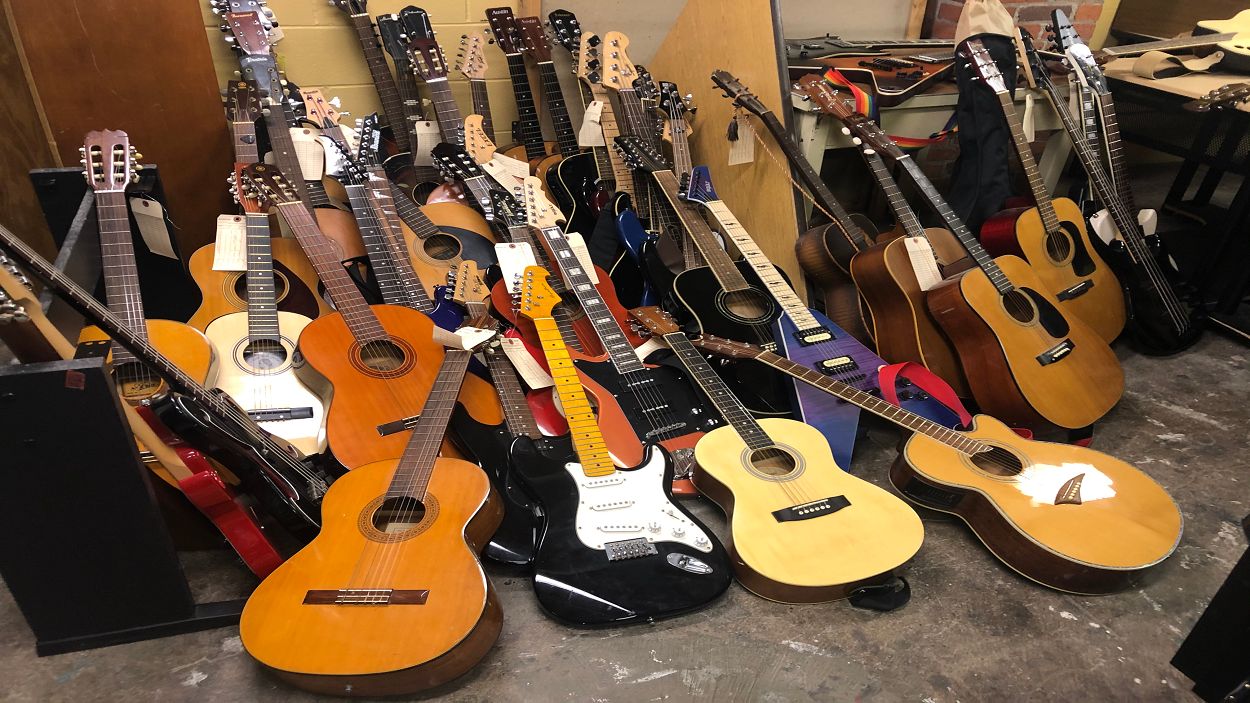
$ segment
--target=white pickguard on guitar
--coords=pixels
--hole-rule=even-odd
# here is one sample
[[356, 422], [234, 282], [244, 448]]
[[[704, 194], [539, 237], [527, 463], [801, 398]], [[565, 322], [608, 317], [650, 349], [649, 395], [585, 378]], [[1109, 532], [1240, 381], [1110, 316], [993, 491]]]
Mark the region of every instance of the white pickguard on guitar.
[[[1108, 210], [1102, 209], [1090, 218], [1090, 224], [1097, 236], [1105, 243], [1110, 244], [1115, 240], [1123, 239]], [[1138, 211], [1137, 216], [1143, 235], [1150, 236], [1154, 234], [1157, 228], [1158, 220], [1157, 212], [1152, 209], [1143, 209]], [[1177, 263], [1169, 254], [1168, 261], [1173, 270], [1180, 270]]]
[[706, 532], [677, 509], [667, 497], [662, 488], [665, 471], [665, 457], [657, 447], [650, 447], [644, 464], [635, 470], [621, 471], [602, 477], [585, 476], [580, 463], [570, 462], [564, 466], [578, 486], [579, 500], [576, 528], [579, 539], [590, 549], [601, 550], [609, 543], [644, 538], [648, 543], [677, 542], [706, 553], [712, 551], [712, 543]]

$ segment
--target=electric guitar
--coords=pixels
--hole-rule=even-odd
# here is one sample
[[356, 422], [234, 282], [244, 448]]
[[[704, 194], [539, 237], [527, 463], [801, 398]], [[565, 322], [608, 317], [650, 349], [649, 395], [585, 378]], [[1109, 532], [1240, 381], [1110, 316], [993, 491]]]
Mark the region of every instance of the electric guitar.
[[737, 578], [748, 590], [771, 600], [790, 603], [823, 602], [851, 596], [857, 589], [893, 580], [893, 570], [913, 558], [923, 542], [924, 530], [918, 515], [901, 500], [886, 491], [841, 470], [821, 432], [799, 421], [777, 418], [755, 421], [673, 320], [657, 308], [642, 308], [632, 311], [636, 318], [672, 349], [693, 378], [730, 424], [706, 435], [696, 447], [697, 468], [693, 477], [701, 492], [719, 505], [729, 518], [732, 538], [729, 545]]
[[469, 83], [473, 109], [472, 113], [481, 116], [480, 128], [492, 142], [495, 138], [489, 95], [487, 88], [486, 76], [489, 64], [485, 54], [485, 45], [493, 42], [493, 38], [488, 37], [481, 29], [462, 36], [456, 62], [456, 69]]
[[820, 109], [839, 118], [855, 136], [900, 164], [947, 226], [969, 252], [978, 266], [927, 291], [926, 305], [957, 351], [972, 393], [981, 409], [1018, 426], [1054, 425], [1066, 429], [1084, 428], [1103, 416], [1119, 399], [1123, 391], [1123, 372], [1113, 351], [1091, 327], [1068, 315], [1026, 261], [1012, 255], [991, 258], [918, 167], [876, 124], [847, 105], [832, 84], [815, 75], [803, 78], [800, 85]]
[[561, 297], [546, 284], [547, 272], [532, 266], [524, 273], [521, 311], [536, 326], [570, 424], [570, 435], [533, 440], [519, 436], [512, 446], [512, 468], [543, 507], [544, 518], [536, 550], [534, 586], [541, 607], [558, 620], [576, 626], [604, 626], [648, 621], [674, 616], [706, 606], [724, 593], [732, 579], [728, 555], [713, 534], [682, 506], [672, 501], [673, 466], [665, 449], [648, 443], [642, 464], [630, 469], [618, 469], [607, 451], [595, 415], [569, 352], [551, 315]]
[[755, 359], [877, 415], [911, 433], [889, 473], [891, 482], [909, 500], [924, 507], [956, 515], [966, 522], [994, 555], [1023, 576], [1050, 587], [1074, 593], [1103, 594], [1127, 588], [1148, 569], [1168, 557], [1177, 546], [1182, 530], [1182, 514], [1166, 491], [1143, 472], [1113, 457], [1080, 446], [1027, 440], [993, 417], [978, 414], [968, 431], [958, 433], [762, 349], [732, 341], [704, 336], [692, 341], [706, 352], [737, 359]]
[[[1203, 20], [1196, 23], [1192, 35], [1158, 41], [1138, 43], [1104, 48], [1093, 54], [1100, 65], [1116, 58], [1140, 54], [1150, 51], [1169, 51], [1181, 49], [1199, 49], [1196, 53], [1202, 57], [1216, 50], [1225, 52], [1218, 65], [1222, 70], [1233, 73], [1250, 73], [1250, 10], [1243, 10], [1227, 20]], [[1053, 26], [1058, 29], [1071, 25], [1065, 19], [1061, 23], [1057, 19]]]
[[1109, 343], [1119, 336], [1125, 325], [1125, 306], [1119, 281], [1094, 248], [1085, 229], [1084, 216], [1077, 204], [1066, 198], [1051, 198], [1033, 157], [1031, 147], [1009, 91], [995, 61], [979, 40], [971, 39], [961, 45], [961, 59], [967, 61], [982, 83], [995, 93], [1009, 128], [1018, 157], [1028, 180], [1035, 206], [999, 213], [982, 224], [980, 240], [992, 254], [1017, 254], [1027, 260], [1066, 313], [1085, 322]]
[[240, 637], [247, 652], [278, 677], [299, 688], [322, 694], [369, 696], [409, 694], [442, 684], [467, 672], [491, 649], [501, 630], [503, 615], [495, 592], [477, 557], [499, 520], [502, 511], [487, 476], [467, 461], [438, 456], [472, 352], [484, 341], [479, 329], [461, 330], [466, 348], [452, 348], [440, 362], [432, 391], [400, 457], [364, 464], [335, 483], [325, 497], [323, 529], [313, 541], [264, 580], [249, 597], [240, 620]]
[[793, 80], [812, 73], [822, 74], [831, 68], [837, 70], [850, 80], [863, 85], [882, 107], [895, 106], [923, 92], [951, 76], [956, 57], [948, 45], [925, 52], [898, 50], [888, 50], [868, 56], [831, 56], [792, 61], [788, 64], [788, 74]]

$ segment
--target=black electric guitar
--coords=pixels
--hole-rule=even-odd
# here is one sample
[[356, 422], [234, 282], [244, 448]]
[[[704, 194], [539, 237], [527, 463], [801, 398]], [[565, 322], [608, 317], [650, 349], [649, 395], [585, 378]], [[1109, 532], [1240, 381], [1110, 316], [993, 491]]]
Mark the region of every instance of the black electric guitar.
[[690, 513], [672, 500], [673, 465], [665, 449], [648, 443], [642, 464], [630, 469], [618, 469], [607, 451], [594, 413], [551, 312], [561, 297], [546, 284], [547, 271], [529, 266], [524, 275], [521, 310], [536, 326], [570, 426], [570, 435], [535, 440], [518, 436], [512, 451], [512, 467], [543, 506], [544, 516], [535, 563], [534, 589], [542, 607], [556, 619], [577, 626], [604, 626], [656, 620], [704, 607], [724, 593], [732, 579], [728, 555], [715, 536]]

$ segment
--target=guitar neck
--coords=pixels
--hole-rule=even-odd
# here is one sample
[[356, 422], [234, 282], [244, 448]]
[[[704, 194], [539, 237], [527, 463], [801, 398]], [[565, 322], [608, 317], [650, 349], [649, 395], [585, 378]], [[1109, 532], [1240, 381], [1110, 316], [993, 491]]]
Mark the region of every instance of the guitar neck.
[[1109, 175], [1114, 185], [1115, 190], [1124, 206], [1131, 213], [1136, 213], [1137, 209], [1130, 182], [1128, 178], [1126, 161], [1123, 147], [1119, 132], [1113, 96], [1109, 93], [1096, 95], [1095, 106], [1104, 135], [1103, 141], [1109, 166]]
[[393, 184], [378, 171], [370, 173], [370, 180], [366, 187], [366, 199], [374, 215], [382, 242], [380, 256], [385, 256], [389, 261], [396, 280], [397, 296], [402, 300], [401, 304], [427, 314], [432, 313], [435, 307], [419, 280], [408, 255], [406, 243], [392, 198]]
[[1124, 45], [1102, 49], [1098, 53], [1107, 58], [1113, 58], [1137, 55], [1152, 51], [1161, 51], [1166, 52], [1170, 50], [1208, 46], [1234, 39], [1239, 35], [1233, 31], [1228, 33], [1216, 33]]
[[272, 102], [264, 116], [265, 125], [273, 157], [273, 161], [280, 171], [286, 174], [291, 174], [290, 182], [304, 206], [310, 209], [321, 204], [312, 200], [308, 183], [303, 179], [301, 166], [289, 130], [294, 116], [290, 114], [290, 107], [280, 100], [276, 103]]
[[587, 397], [581, 381], [555, 320], [549, 317], [532, 319], [547, 359], [549, 368], [570, 430], [570, 434], [584, 474], [589, 477], [599, 477], [612, 475], [616, 469], [602, 436], [594, 410]]
[[688, 140], [689, 126], [683, 114], [669, 114], [668, 127], [671, 140], [673, 172], [679, 178], [688, 178], [693, 169], [691, 153]]
[[493, 384], [499, 397], [505, 420], [509, 433], [514, 436], [525, 436], [535, 439], [540, 439], [542, 435], [528, 405], [525, 392], [519, 381], [515, 368], [508, 359], [500, 341], [497, 337], [483, 351]]
[[250, 164], [259, 162], [260, 158], [257, 145], [255, 123], [250, 121], [231, 121], [231, 130], [233, 151], [236, 163]]
[[553, 126], [560, 155], [566, 157], [580, 153], [577, 136], [572, 126], [556, 70], [552, 61], [541, 61], [537, 65], [549, 117]]
[[399, 460], [386, 493], [387, 498], [412, 498], [424, 500], [447, 429], [451, 416], [456, 404], [472, 354], [470, 350], [453, 349], [446, 351], [437, 376], [423, 405], [404, 452]]
[[881, 156], [874, 151], [863, 155], [871, 173], [884, 193], [891, 209], [907, 236], [927, 239], [926, 231], [915, 212], [903, 195], [896, 181]]
[[278, 342], [281, 338], [274, 277], [270, 228], [267, 213], [250, 213], [245, 214], [246, 234], [247, 266], [246, 272], [248, 337], [250, 342], [267, 341]]
[[751, 449], [761, 449], [774, 446], [774, 442], [728, 386], [720, 375], [709, 363], [683, 332], [673, 332], [661, 336], [685, 368], [690, 379], [696, 383], [726, 421]]
[[599, 123], [606, 146], [593, 148], [596, 164], [600, 179], [606, 182], [617, 191], [624, 192], [634, 199], [634, 174], [621, 156], [612, 146], [620, 132], [616, 117], [607, 90], [600, 84], [589, 85], [581, 84], [584, 100], [587, 105], [592, 101], [599, 101], [602, 106], [600, 114]]
[[482, 117], [481, 129], [491, 141], [495, 141], [489, 94], [486, 81], [482, 79], [470, 79], [469, 82], [474, 113]]
[[428, 79], [426, 83], [430, 91], [440, 129], [440, 133], [444, 141], [462, 146], [464, 145], [464, 128], [463, 117], [452, 93], [446, 76]]
[[748, 290], [750, 286], [741, 273], [728, 253], [721, 248], [715, 234], [702, 217], [695, 206], [681, 199], [679, 192], [679, 185], [673, 171], [654, 171], [653, 177], [679, 219], [690, 238], [690, 242], [696, 247], [724, 291], [729, 292]]
[[[129, 210], [125, 193], [121, 191], [102, 191], [95, 194], [102, 263], [102, 270], [109, 309], [130, 328], [143, 338], [147, 340], [147, 328], [136, 263], [131, 229], [129, 223]], [[125, 349], [114, 345], [114, 364], [133, 360]], [[120, 360], [116, 355], [118, 351], [122, 354]]]
[[407, 305], [408, 298], [399, 278], [390, 249], [382, 232], [381, 225], [368, 200], [366, 185], [343, 183], [344, 187], [364, 245], [384, 303], [396, 305]]
[[351, 22], [354, 27], [374, 85], [379, 97], [388, 126], [392, 127], [392, 133], [398, 148], [401, 152], [411, 152], [411, 136], [404, 130], [405, 116], [402, 99], [388, 65], [372, 20], [367, 13], [350, 15]]
[[527, 159], [538, 159], [545, 156], [545, 145], [523, 57], [521, 53], [505, 54], [518, 112], [518, 130], [520, 135], [512, 135], [525, 146]]
[[1060, 222], [1052, 203], [1051, 196], [1046, 187], [1032, 153], [1031, 146], [1027, 137], [1010, 93], [1005, 91], [996, 93], [1002, 111], [1009, 127], [1017, 154], [1028, 181], [1032, 195], [1044, 227], [1047, 232], [1057, 232], [1060, 227]]
[[395, 208], [396, 213], [402, 222], [409, 227], [418, 238], [423, 239], [439, 233], [439, 227], [430, 220], [428, 216], [404, 191], [393, 184], [389, 188], [392, 202]]
[[415, 133], [417, 123], [424, 121], [425, 117], [422, 108], [420, 92], [411, 65], [405, 56], [398, 57], [391, 55], [395, 65], [396, 84], [400, 98], [404, 117], [403, 129], [411, 144]]

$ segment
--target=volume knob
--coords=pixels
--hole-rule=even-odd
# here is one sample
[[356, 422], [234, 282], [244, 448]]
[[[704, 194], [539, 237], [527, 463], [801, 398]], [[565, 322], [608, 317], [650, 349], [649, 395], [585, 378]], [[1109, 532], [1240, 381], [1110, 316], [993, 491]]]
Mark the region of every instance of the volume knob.
[[648, 524], [648, 530], [652, 533], [656, 533], [660, 532], [661, 527], [658, 522], [653, 521]]
[[686, 532], [685, 528], [681, 526], [677, 526], [672, 529], [672, 535], [675, 537], [680, 538], [684, 536]]

